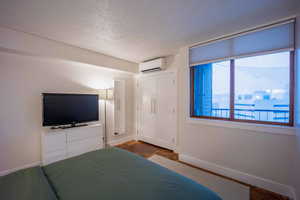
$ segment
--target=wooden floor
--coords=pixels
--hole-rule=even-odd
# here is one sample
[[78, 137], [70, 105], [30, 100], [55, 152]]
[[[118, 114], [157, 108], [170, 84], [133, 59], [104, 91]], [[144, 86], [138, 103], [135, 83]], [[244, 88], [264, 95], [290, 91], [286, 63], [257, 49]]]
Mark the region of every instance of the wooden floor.
[[172, 151], [156, 146], [142, 142], [138, 141], [132, 141], [121, 144], [116, 146], [118, 147], [137, 154], [146, 158], [148, 158], [154, 155], [159, 155], [178, 162], [185, 164], [203, 171], [205, 171], [221, 177], [227, 179], [231, 180], [244, 185], [250, 187], [250, 200], [289, 200], [289, 198], [280, 195], [260, 188], [255, 187], [250, 185], [233, 179], [228, 177], [223, 176], [207, 170], [202, 169], [186, 163], [184, 163], [178, 160], [178, 154], [177, 154]]

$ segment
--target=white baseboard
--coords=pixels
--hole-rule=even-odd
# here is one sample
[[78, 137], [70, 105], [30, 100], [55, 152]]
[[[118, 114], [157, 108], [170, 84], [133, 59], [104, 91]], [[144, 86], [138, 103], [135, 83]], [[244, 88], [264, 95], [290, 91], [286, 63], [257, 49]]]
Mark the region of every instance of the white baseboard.
[[228, 168], [209, 162], [192, 157], [187, 155], [181, 154], [179, 154], [179, 160], [195, 166], [201, 168], [220, 174], [240, 181], [245, 183], [265, 189], [282, 195], [287, 196], [293, 199], [295, 199], [295, 195], [294, 188], [288, 185], [281, 184], [274, 181], [249, 174], [243, 172]]
[[3, 176], [7, 175], [14, 172], [27, 168], [33, 167], [41, 165], [41, 162], [39, 161], [37, 162], [36, 162], [29, 164], [14, 168], [6, 170], [0, 171], [0, 177]]
[[113, 146], [121, 144], [132, 140], [135, 140], [135, 136], [134, 135], [131, 135], [117, 139], [109, 141], [108, 142], [109, 145]]

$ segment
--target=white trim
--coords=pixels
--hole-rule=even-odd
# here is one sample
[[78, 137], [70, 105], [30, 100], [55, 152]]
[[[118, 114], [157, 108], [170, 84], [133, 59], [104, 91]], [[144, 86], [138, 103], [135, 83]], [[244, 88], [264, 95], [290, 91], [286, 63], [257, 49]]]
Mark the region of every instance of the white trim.
[[41, 163], [42, 162], [38, 161], [30, 164], [28, 164], [18, 167], [6, 170], [0, 171], [0, 177], [3, 176], [7, 175], [14, 172], [27, 168], [38, 166], [42, 165], [41, 164]]
[[277, 125], [259, 124], [243, 122], [227, 121], [222, 120], [202, 119], [187, 117], [186, 119], [186, 123], [193, 124], [201, 124], [210, 126], [214, 126], [230, 128], [235, 128], [260, 132], [262, 133], [275, 134], [291, 136], [296, 136], [296, 128], [294, 127], [283, 126]]
[[121, 144], [132, 140], [135, 140], [135, 136], [133, 135], [128, 135], [130, 136], [122, 137], [122, 138], [109, 141], [108, 142], [109, 145], [113, 146]]
[[294, 194], [293, 190], [294, 190], [291, 186], [283, 184], [267, 179], [253, 175], [249, 174], [236, 170], [228, 168], [218, 165], [217, 164], [198, 159], [187, 155], [181, 154], [179, 154], [179, 160], [207, 170], [232, 178], [251, 185], [266, 189], [267, 190], [275, 192], [279, 194], [293, 198], [294, 198]]

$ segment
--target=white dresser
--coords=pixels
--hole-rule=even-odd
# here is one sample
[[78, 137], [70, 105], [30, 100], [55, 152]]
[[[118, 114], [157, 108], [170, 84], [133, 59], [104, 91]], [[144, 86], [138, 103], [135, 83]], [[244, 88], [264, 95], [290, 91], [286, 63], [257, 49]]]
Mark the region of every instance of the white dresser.
[[92, 151], [103, 148], [103, 133], [101, 124], [95, 124], [97, 125], [92, 125], [67, 129], [59, 129], [55, 130], [49, 129], [45, 129], [42, 134], [42, 164], [45, 165], [61, 160], [82, 154], [87, 152]]

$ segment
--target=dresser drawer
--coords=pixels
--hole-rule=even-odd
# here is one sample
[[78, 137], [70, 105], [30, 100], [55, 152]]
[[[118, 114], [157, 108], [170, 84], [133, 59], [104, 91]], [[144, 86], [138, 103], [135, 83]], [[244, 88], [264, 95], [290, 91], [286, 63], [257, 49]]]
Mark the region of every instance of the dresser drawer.
[[52, 152], [54, 151], [66, 149], [66, 134], [62, 132], [57, 132], [52, 133], [49, 133], [44, 136], [45, 137], [43, 146], [44, 150], [44, 152]]
[[94, 140], [102, 138], [101, 133], [101, 131], [99, 131], [99, 127], [89, 127], [88, 129], [80, 128], [79, 128], [76, 130], [72, 130], [71, 132], [67, 132], [67, 142], [70, 143], [74, 142], [75, 141], [79, 141], [87, 139], [94, 138]]
[[92, 139], [87, 139], [79, 141], [76, 141], [68, 144], [68, 149], [67, 151], [68, 157], [71, 157], [75, 156], [88, 152], [96, 150], [102, 148], [103, 145], [101, 144], [104, 143], [100, 140], [94, 139], [96, 138], [90, 138]]

